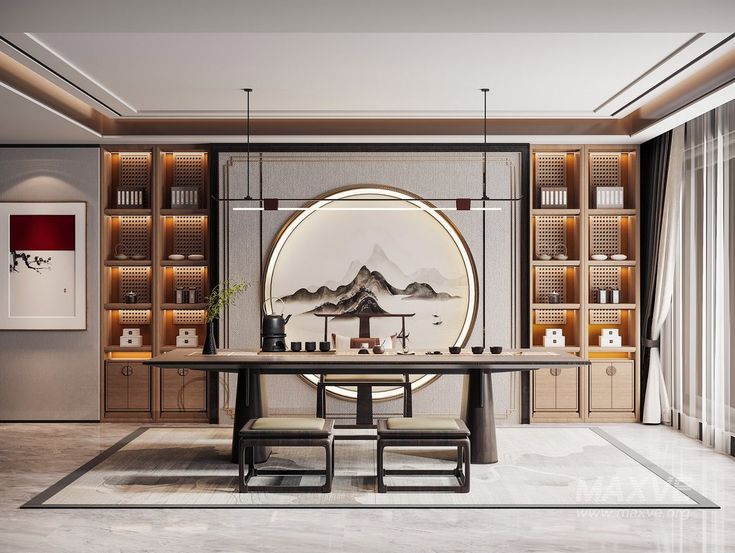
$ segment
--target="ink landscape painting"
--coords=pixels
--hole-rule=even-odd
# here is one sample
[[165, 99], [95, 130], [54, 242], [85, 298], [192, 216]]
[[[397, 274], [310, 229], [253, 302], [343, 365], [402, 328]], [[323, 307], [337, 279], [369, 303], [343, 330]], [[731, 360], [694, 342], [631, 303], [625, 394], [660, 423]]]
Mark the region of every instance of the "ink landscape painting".
[[[386, 315], [414, 315], [406, 318], [407, 347], [411, 349], [437, 349], [461, 343], [470, 330], [475, 308], [475, 283], [474, 266], [461, 238], [454, 227], [438, 213], [417, 208], [405, 210], [358, 210], [358, 206], [375, 206], [370, 200], [374, 194], [356, 196], [367, 200], [363, 203], [351, 197], [349, 210], [342, 211], [333, 208], [348, 202], [333, 201], [328, 204], [332, 209], [315, 210], [285, 227], [267, 267], [266, 294], [283, 300], [283, 314], [293, 314], [287, 328], [288, 341], [318, 341], [324, 338], [324, 318], [317, 315], [329, 315], [329, 332], [351, 338], [359, 337], [360, 319], [368, 319], [369, 335], [391, 347], [391, 336], [401, 336], [401, 318]], [[281, 309], [280, 302], [271, 302], [275, 313]], [[415, 206], [417, 202], [395, 202]]]

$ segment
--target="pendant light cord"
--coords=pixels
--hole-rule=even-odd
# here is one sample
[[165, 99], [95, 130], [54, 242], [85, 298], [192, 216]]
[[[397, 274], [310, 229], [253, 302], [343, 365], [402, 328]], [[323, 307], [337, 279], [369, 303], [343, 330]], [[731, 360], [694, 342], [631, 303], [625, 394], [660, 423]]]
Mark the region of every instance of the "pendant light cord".
[[246, 193], [245, 200], [252, 200], [250, 192], [250, 94], [253, 90], [250, 88], [244, 88], [243, 90], [246, 94], [246, 142], [247, 146], [246, 161]]

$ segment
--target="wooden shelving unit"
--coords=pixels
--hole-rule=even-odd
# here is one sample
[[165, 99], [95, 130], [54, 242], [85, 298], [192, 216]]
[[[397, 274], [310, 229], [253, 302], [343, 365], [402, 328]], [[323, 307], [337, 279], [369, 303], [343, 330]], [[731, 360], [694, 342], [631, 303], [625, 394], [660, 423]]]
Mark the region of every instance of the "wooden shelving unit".
[[[639, 419], [639, 338], [640, 333], [639, 236], [638, 150], [630, 146], [539, 145], [532, 147], [530, 241], [531, 264], [530, 289], [531, 318], [529, 322], [533, 347], [543, 347], [543, 334], [549, 328], [561, 328], [567, 342], [563, 350], [591, 359], [590, 368], [537, 371], [531, 377], [531, 418], [532, 422], [634, 421]], [[624, 202], [621, 208], [597, 207], [595, 190], [599, 186], [622, 187]], [[567, 204], [556, 207], [541, 205], [543, 187], [566, 191]], [[616, 328], [622, 337], [622, 347], [599, 347], [598, 338], [603, 328]], [[598, 290], [619, 289], [619, 304], [600, 303]], [[627, 259], [596, 261], [591, 259], [592, 254], [625, 254]], [[561, 303], [552, 304], [548, 301], [550, 291], [561, 294]], [[568, 255], [566, 260], [554, 259], [560, 253]]]
[[[101, 396], [103, 421], [166, 421], [193, 422], [210, 420], [208, 405], [209, 380], [206, 373], [195, 371], [160, 370], [143, 366], [140, 361], [174, 348], [179, 328], [196, 328], [200, 343], [204, 342], [203, 299], [208, 292], [209, 198], [209, 154], [205, 148], [188, 147], [118, 146], [102, 150], [102, 197], [107, 199], [101, 214], [102, 242], [102, 365]], [[172, 207], [171, 187], [197, 188], [199, 201], [196, 206]], [[142, 337], [141, 347], [122, 347], [119, 340], [123, 328], [138, 328]], [[143, 205], [128, 206], [118, 204], [120, 190], [135, 190], [138, 194], [127, 197], [143, 198]], [[176, 303], [176, 288], [184, 285], [196, 295], [196, 303]], [[204, 260], [169, 260], [168, 256], [175, 253], [184, 255], [197, 254], [206, 256]], [[132, 290], [136, 295], [134, 303], [127, 303], [125, 295]]]

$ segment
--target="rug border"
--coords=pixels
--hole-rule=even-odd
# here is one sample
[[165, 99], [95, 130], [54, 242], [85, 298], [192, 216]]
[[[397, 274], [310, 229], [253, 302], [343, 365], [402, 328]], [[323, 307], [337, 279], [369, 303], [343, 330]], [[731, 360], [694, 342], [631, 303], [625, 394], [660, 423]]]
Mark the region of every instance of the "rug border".
[[[598, 427], [590, 426], [580, 426], [576, 428], [590, 430], [639, 464], [694, 501], [695, 505], [669, 504], [647, 505], [613, 504], [596, 505], [580, 504], [479, 504], [469, 505], [447, 504], [405, 504], [401, 505], [367, 504], [294, 504], [272, 505], [237, 504], [207, 504], [203, 505], [157, 504], [96, 505], [88, 504], [44, 504], [51, 498], [93, 468], [100, 464], [148, 430], [154, 428], [166, 428], [158, 426], [142, 426], [129, 434], [19, 507], [21, 509], [192, 509], [383, 509], [387, 510], [424, 509], [465, 509], [488, 510], [498, 509], [509, 510], [549, 509], [566, 510], [601, 510], [710, 509], [720, 509], [721, 507], [628, 446]], [[180, 428], [201, 428], [199, 427], [176, 427]]]

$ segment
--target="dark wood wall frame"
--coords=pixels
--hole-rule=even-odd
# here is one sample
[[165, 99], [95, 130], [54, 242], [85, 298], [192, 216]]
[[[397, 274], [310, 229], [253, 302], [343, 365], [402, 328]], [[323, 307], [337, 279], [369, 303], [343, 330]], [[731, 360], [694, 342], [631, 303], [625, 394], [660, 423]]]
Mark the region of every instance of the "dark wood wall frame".
[[[519, 235], [520, 261], [516, 281], [520, 296], [520, 321], [526, 321], [530, 315], [529, 294], [529, 238], [530, 204], [526, 192], [529, 188], [530, 164], [530, 144], [522, 143], [492, 143], [488, 144], [456, 143], [433, 143], [429, 144], [415, 143], [255, 143], [250, 146], [251, 153], [368, 153], [379, 152], [402, 153], [464, 152], [491, 153], [507, 152], [520, 154], [520, 189], [522, 196], [520, 203], [520, 230]], [[219, 277], [219, 258], [218, 207], [216, 200], [210, 201], [210, 219], [211, 223], [210, 246], [212, 261], [210, 268], [210, 284], [214, 285]], [[220, 191], [219, 172], [219, 153], [245, 153], [244, 144], [215, 144], [211, 146], [210, 179], [213, 191]], [[524, 372], [521, 377], [521, 422], [525, 424], [530, 423], [530, 379], [528, 374]], [[527, 325], [520, 324], [520, 347], [530, 347], [530, 332]], [[259, 212], [261, 243], [262, 249], [262, 212]], [[262, 179], [258, 184], [258, 200], [262, 195]], [[256, 156], [250, 163], [260, 163]], [[485, 283], [483, 278], [482, 289], [485, 295]], [[485, 246], [485, 239], [483, 235], [483, 250]], [[217, 395], [209, 401], [219, 399]], [[482, 320], [484, 325], [485, 316], [483, 312]], [[262, 251], [260, 261], [262, 266]]]

